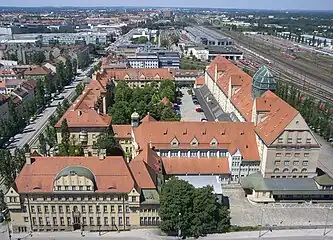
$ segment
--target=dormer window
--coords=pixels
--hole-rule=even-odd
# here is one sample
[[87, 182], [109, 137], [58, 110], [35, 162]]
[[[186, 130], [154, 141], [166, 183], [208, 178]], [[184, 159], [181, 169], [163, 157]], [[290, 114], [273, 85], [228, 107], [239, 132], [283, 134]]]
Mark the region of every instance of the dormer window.
[[191, 142], [191, 146], [197, 146], [198, 144], [198, 142], [196, 138], [193, 138]]
[[72, 170], [70, 171], [70, 175], [76, 175], [76, 172]]
[[177, 139], [175, 138], [174, 138], [171, 143], [172, 148], [173, 147], [177, 147], [179, 143]]

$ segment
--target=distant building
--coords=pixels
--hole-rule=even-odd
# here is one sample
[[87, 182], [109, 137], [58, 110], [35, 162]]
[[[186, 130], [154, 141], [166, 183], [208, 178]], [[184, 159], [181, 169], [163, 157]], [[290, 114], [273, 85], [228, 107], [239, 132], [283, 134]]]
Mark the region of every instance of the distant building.
[[52, 71], [48, 68], [44, 66], [40, 66], [35, 68], [30, 68], [24, 71], [24, 77], [27, 78], [38, 80], [44, 80], [46, 77], [47, 76], [51, 77]]
[[139, 52], [134, 56], [129, 56], [128, 59], [130, 66], [134, 68], [164, 68], [175, 69], [179, 69], [180, 63], [180, 57], [178, 52], [168, 51], [164, 50], [160, 50], [154, 51], [153, 50], [149, 52]]

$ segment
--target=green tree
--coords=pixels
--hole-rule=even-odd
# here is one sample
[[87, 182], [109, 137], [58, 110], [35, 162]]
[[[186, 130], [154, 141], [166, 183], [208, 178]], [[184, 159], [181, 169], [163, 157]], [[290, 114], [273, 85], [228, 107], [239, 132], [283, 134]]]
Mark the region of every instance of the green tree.
[[63, 149], [63, 151], [64, 155], [69, 156], [70, 137], [70, 134], [68, 126], [67, 121], [65, 118], [62, 122], [61, 127], [61, 135], [62, 139], [61, 141]]
[[131, 41], [133, 44], [144, 44], [148, 42], [148, 38], [144, 36], [143, 36], [136, 38], [132, 38]]
[[45, 56], [43, 52], [39, 51], [40, 52], [35, 52], [32, 57], [32, 60], [33, 64], [40, 65], [46, 60]]
[[66, 61], [65, 74], [66, 81], [65, 82], [67, 86], [72, 80], [73, 78], [73, 68], [72, 63], [70, 59], [67, 59]]
[[59, 91], [66, 85], [64, 84], [66, 80], [64, 64], [61, 61], [57, 63], [56, 68], [56, 75], [55, 79], [56, 84], [54, 85], [56, 85], [56, 89]]
[[39, 150], [41, 154], [45, 156], [47, 153], [47, 144], [46, 140], [44, 136], [44, 134], [40, 134], [38, 138], [39, 140]]
[[51, 97], [51, 95], [54, 91], [55, 93], [55, 88], [52, 81], [51, 80], [49, 75], [47, 75], [44, 80], [43, 83], [44, 83], [45, 95], [47, 96], [45, 100], [48, 101], [50, 101]]
[[7, 208], [6, 202], [5, 201], [5, 197], [3, 191], [4, 190], [0, 190], [0, 210], [1, 212]]
[[109, 112], [112, 117], [112, 123], [115, 124], [129, 124], [131, 120], [131, 115], [133, 111], [132, 110], [129, 103], [125, 101], [118, 101], [120, 102], [116, 102], [110, 109]]
[[77, 74], [77, 70], [78, 66], [77, 60], [75, 57], [73, 60], [72, 66], [73, 64], [72, 68], [73, 66], [73, 75], [76, 75]]
[[37, 82], [36, 87], [36, 97], [35, 95], [36, 103], [38, 108], [44, 108], [45, 106], [45, 92], [44, 85], [42, 81], [42, 80], [39, 79]]
[[170, 106], [165, 106], [162, 112], [160, 120], [163, 121], [179, 121], [180, 119], [176, 114], [171, 108]]
[[94, 144], [94, 148], [99, 149], [97, 150], [106, 149], [106, 155], [108, 156], [117, 155], [118, 152], [119, 154], [119, 150], [118, 145], [111, 131], [108, 130], [98, 136], [96, 143]]
[[70, 106], [70, 104], [68, 100], [69, 99], [64, 99], [62, 103], [62, 108], [65, 112]]
[[0, 165], [0, 174], [4, 179], [4, 184], [8, 189], [14, 181], [16, 177], [16, 165], [12, 158], [11, 154], [10, 154], [9, 150], [5, 149], [0, 149], [0, 160], [1, 158]]
[[76, 97], [74, 98], [76, 98], [81, 95], [84, 89], [84, 85], [81, 83], [79, 83], [76, 87], [75, 91], [76, 95]]

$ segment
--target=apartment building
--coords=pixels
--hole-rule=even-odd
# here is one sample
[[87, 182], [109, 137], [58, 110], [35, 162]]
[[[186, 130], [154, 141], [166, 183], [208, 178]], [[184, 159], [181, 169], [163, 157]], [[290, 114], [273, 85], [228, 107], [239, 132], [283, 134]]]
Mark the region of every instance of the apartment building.
[[66, 118], [70, 134], [70, 138], [77, 143], [79, 143], [85, 148], [91, 151], [95, 142], [97, 141], [98, 136], [111, 126], [112, 117], [106, 114], [107, 113], [107, 109], [110, 103], [111, 89], [108, 85], [108, 80], [99, 73], [97, 73], [83, 92], [75, 101], [60, 119], [55, 126], [57, 130], [57, 140], [60, 144], [62, 139], [61, 134], [61, 125], [64, 119]]
[[[84, 157], [33, 157], [28, 154], [26, 156], [26, 163], [14, 183], [5, 196], [11, 218], [12, 232], [47, 231], [71, 231], [79, 229], [83, 231], [101, 231], [124, 230], [145, 226], [158, 225], [160, 220], [158, 214], [159, 200], [157, 190], [159, 172], [155, 172], [157, 163], [151, 161], [146, 162], [147, 153], [140, 154], [129, 164], [120, 156], [109, 157], [104, 155], [102, 150], [98, 156]], [[156, 159], [150, 157], [150, 151], [148, 159]]]
[[154, 50], [152, 49], [148, 52], [140, 52], [136, 53], [134, 56], [128, 56], [128, 60], [131, 67], [134, 68], [162, 68], [175, 69], [179, 69], [180, 63], [180, 57], [178, 52], [169, 51], [163, 50]]
[[51, 70], [45, 66], [38, 66], [40, 67], [30, 68], [24, 71], [24, 77], [27, 78], [38, 80], [46, 80], [44, 79], [48, 76], [51, 77], [52, 71], [53, 70]]
[[[216, 57], [208, 67], [205, 76], [205, 84], [213, 94], [224, 111], [232, 114], [234, 121], [247, 122], [253, 122], [256, 135], [256, 139], [261, 162], [260, 166], [261, 182], [268, 178], [312, 178], [317, 175], [316, 170], [320, 149], [320, 145], [299, 112], [274, 94], [276, 83], [274, 78], [266, 67], [262, 67], [252, 78], [236, 66], [224, 58], [220, 57]], [[269, 195], [269, 199], [273, 199], [273, 195]], [[269, 188], [265, 190], [269, 193]]]

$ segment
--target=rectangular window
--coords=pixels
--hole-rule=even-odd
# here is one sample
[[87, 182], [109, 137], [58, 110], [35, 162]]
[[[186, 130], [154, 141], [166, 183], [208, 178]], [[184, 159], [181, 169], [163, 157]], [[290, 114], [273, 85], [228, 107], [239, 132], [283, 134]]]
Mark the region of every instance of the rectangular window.
[[37, 225], [36, 218], [37, 217], [32, 217], [32, 222], [35, 227]]
[[130, 226], [130, 218], [128, 217], [126, 217], [126, 226]]
[[309, 153], [304, 153], [304, 157], [307, 157], [305, 158], [309, 157]]
[[93, 210], [92, 206], [89, 206], [89, 213], [92, 213], [93, 211]]
[[65, 186], [65, 191], [68, 191], [68, 186]]
[[181, 157], [187, 157], [188, 152], [186, 151], [181, 151], [180, 153]]
[[94, 225], [94, 221], [93, 217], [88, 218], [90, 219], [90, 226], [93, 226]]
[[118, 201], [121, 201], [122, 200], [121, 196], [118, 196]]
[[70, 213], [70, 207], [68, 206], [66, 206], [66, 213]]
[[283, 138], [279, 138], [278, 141], [278, 143], [283, 143]]
[[83, 191], [83, 186], [79, 186], [79, 191]]
[[67, 217], [67, 224], [70, 225], [71, 225], [71, 217]]
[[55, 206], [51, 206], [51, 210], [53, 214], [54, 212], [55, 214], [56, 210]]
[[190, 153], [191, 157], [197, 157], [197, 151], [193, 151]]
[[97, 217], [97, 226], [101, 226], [101, 224], [100, 217]]
[[72, 186], [72, 191], [76, 191], [76, 186]]
[[122, 210], [122, 205], [118, 205], [118, 212], [121, 213], [122, 213], [123, 209]]
[[307, 144], [311, 144], [311, 138], [307, 138], [306, 141]]
[[48, 206], [44, 206], [44, 209], [45, 213], [48, 213]]
[[284, 161], [284, 166], [289, 166], [290, 165], [290, 161]]
[[35, 213], [35, 207], [33, 206], [31, 206], [31, 212], [34, 213]]
[[88, 186], [86, 187], [87, 191], [90, 191], [92, 189], [90, 188], [92, 187]]
[[24, 217], [24, 222], [28, 222], [29, 220], [29, 218], [28, 217]]
[[292, 138], [288, 138], [287, 142], [290, 143], [292, 143]]
[[81, 211], [82, 213], [86, 213], [86, 207], [85, 206], [81, 206]]
[[294, 161], [293, 164], [294, 166], [298, 166], [299, 165], [299, 161]]
[[57, 218], [55, 217], [53, 217], [53, 225], [55, 225], [56, 227], [57, 223]]
[[43, 226], [43, 221], [42, 217], [37, 218], [39, 219], [39, 225], [42, 226]]
[[300, 157], [300, 153], [295, 153], [294, 156], [296, 157]]
[[64, 221], [64, 217], [60, 217], [60, 222], [61, 226], [64, 226], [65, 225]]
[[132, 202], [136, 202], [137, 200], [136, 201], [136, 196], [132, 196]]
[[201, 151], [200, 154], [201, 157], [207, 157], [207, 152], [205, 151]]
[[114, 205], [111, 205], [111, 212], [115, 212], [115, 210]]
[[103, 209], [104, 213], [107, 213], [107, 206], [103, 206]]
[[129, 206], [126, 206], [126, 213], [129, 213], [130, 211], [130, 210]]
[[119, 222], [118, 220], [119, 226], [121, 226], [123, 225], [123, 222], [122, 217], [120, 217], [118, 218]]
[[83, 225], [86, 225], [86, 217], [83, 217], [82, 219]]
[[113, 227], [115, 224], [115, 217], [111, 217], [111, 223]]
[[109, 222], [108, 224], [108, 217], [104, 217], [104, 225], [107, 226], [108, 226]]
[[303, 161], [302, 164], [304, 166], [308, 166], [308, 161]]
[[178, 155], [178, 151], [171, 151], [171, 157], [177, 157]]
[[217, 152], [215, 151], [210, 151], [209, 154], [210, 157], [217, 157]]
[[276, 160], [274, 163], [274, 165], [280, 165], [281, 161], [280, 160]]
[[297, 138], [297, 143], [302, 143], [302, 138]]
[[40, 213], [41, 213], [41, 207], [39, 206], [37, 206], [37, 212]]
[[99, 213], [100, 211], [100, 206], [96, 205], [96, 212]]
[[281, 157], [282, 154], [280, 153], [276, 153], [276, 157]]
[[61, 206], [59, 206], [59, 213], [63, 213], [63, 207]]
[[285, 153], [286, 158], [287, 157], [290, 157], [291, 155], [291, 153]]

